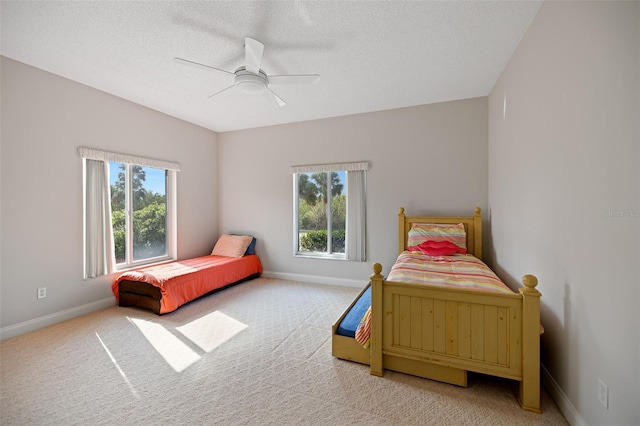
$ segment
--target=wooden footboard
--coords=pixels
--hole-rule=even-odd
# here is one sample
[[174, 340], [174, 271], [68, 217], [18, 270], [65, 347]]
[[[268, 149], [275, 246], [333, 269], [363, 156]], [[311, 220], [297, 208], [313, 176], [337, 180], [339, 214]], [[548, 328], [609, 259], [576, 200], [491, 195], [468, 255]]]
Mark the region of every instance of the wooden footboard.
[[431, 378], [459, 385], [466, 385], [466, 370], [520, 381], [520, 402], [523, 409], [536, 412], [540, 411], [539, 329], [540, 307], [540, 294], [535, 288], [538, 279], [530, 275], [525, 276], [523, 281], [526, 286], [517, 293], [479, 293], [473, 290], [444, 288], [386, 281], [381, 274], [382, 268], [380, 264], [374, 264], [374, 273], [371, 277], [372, 293], [371, 353], [370, 358], [371, 374], [382, 376], [385, 368]]

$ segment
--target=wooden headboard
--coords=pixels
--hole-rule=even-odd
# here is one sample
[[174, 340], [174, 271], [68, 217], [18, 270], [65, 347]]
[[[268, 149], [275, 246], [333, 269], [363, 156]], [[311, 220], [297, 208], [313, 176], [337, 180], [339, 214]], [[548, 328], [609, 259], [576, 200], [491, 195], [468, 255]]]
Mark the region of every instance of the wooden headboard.
[[450, 217], [406, 216], [404, 208], [401, 206], [398, 216], [398, 248], [400, 253], [406, 249], [408, 240], [408, 233], [413, 223], [459, 224], [457, 223], [463, 223], [467, 237], [467, 252], [482, 260], [482, 219], [481, 210], [478, 206], [474, 210], [474, 215], [467, 217]]

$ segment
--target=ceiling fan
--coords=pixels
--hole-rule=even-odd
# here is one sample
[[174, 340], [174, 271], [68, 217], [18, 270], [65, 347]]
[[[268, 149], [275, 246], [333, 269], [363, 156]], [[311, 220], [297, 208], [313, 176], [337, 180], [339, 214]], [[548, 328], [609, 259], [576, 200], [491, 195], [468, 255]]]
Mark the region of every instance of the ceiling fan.
[[247, 36], [245, 39], [245, 61], [246, 65], [238, 68], [233, 72], [214, 67], [178, 57], [174, 57], [174, 61], [185, 64], [216, 71], [234, 78], [234, 84], [209, 96], [211, 98], [220, 94], [232, 88], [236, 87], [241, 91], [248, 94], [255, 94], [266, 92], [277, 106], [286, 106], [286, 102], [269, 87], [270, 85], [299, 84], [313, 84], [319, 81], [320, 76], [316, 74], [290, 75], [267, 75], [260, 67], [264, 50], [264, 45], [260, 42]]

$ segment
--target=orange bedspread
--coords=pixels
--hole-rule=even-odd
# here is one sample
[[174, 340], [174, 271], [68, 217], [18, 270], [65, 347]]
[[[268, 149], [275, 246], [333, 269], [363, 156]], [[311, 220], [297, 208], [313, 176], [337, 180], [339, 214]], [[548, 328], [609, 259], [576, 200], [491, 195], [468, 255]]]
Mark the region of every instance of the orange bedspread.
[[255, 274], [262, 274], [262, 265], [257, 255], [248, 255], [238, 258], [210, 255], [167, 263], [124, 272], [113, 282], [112, 289], [118, 302], [119, 294], [118, 287], [120, 282], [124, 280], [144, 282], [159, 288], [162, 294], [160, 311], [161, 314], [172, 312], [182, 305], [205, 294]]

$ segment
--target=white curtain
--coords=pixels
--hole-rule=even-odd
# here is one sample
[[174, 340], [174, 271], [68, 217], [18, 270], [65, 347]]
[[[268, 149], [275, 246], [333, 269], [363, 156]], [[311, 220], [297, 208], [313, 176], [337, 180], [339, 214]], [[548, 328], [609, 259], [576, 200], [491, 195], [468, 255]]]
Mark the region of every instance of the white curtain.
[[292, 166], [290, 170], [291, 174], [302, 173], [326, 172], [333, 171], [343, 171], [370, 170], [370, 161], [357, 161], [359, 162], [336, 163], [326, 164], [304, 165]]
[[115, 259], [113, 245], [113, 233], [111, 221], [109, 172], [109, 163], [105, 161], [84, 159], [85, 164], [84, 171], [85, 176], [84, 183], [84, 221], [84, 250], [85, 254], [84, 269], [84, 279], [91, 278], [115, 272]]
[[347, 171], [347, 209], [346, 256], [347, 260], [358, 261], [366, 261], [366, 170]]
[[142, 166], [176, 171], [180, 172], [180, 166], [178, 163], [144, 157], [130, 155], [98, 150], [84, 147], [78, 147], [78, 153], [82, 158], [110, 162], [116, 162], [139, 165]]

